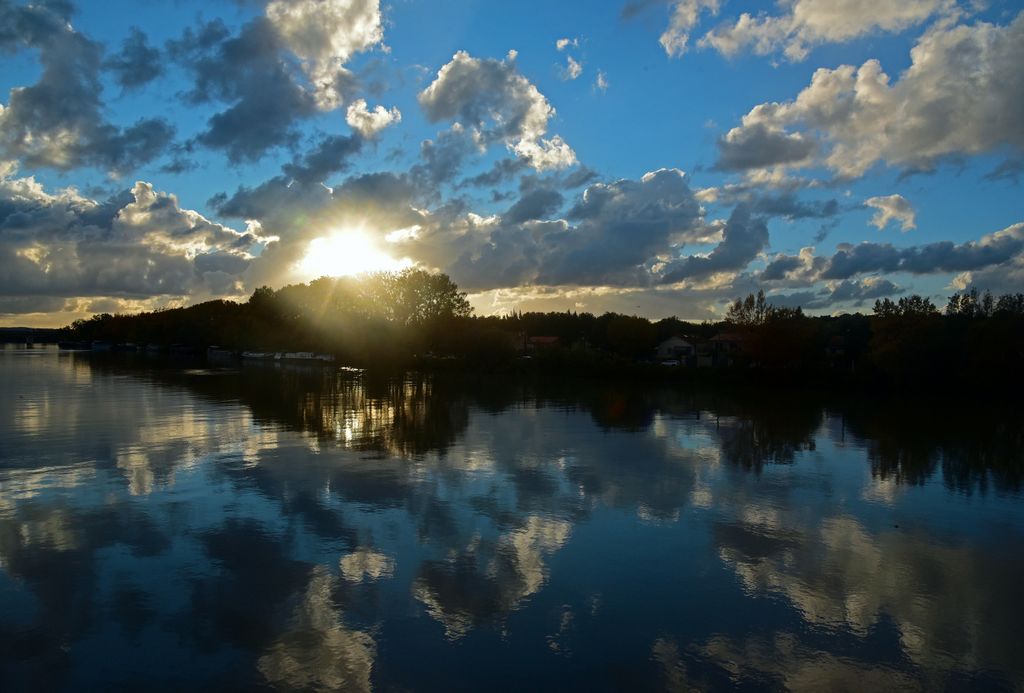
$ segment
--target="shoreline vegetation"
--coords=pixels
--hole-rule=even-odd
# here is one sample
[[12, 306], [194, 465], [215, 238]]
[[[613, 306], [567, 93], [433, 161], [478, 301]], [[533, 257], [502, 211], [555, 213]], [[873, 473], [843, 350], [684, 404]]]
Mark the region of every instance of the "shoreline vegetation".
[[683, 382], [842, 387], [1006, 390], [1024, 384], [1024, 293], [995, 296], [974, 290], [953, 294], [942, 311], [928, 299], [916, 295], [876, 301], [871, 315], [806, 316], [801, 309], [773, 306], [763, 292], [733, 302], [723, 321], [694, 323], [672, 317], [656, 321], [614, 313], [518, 313], [497, 317], [475, 317], [465, 295], [446, 275], [409, 270], [356, 277], [324, 278], [275, 290], [262, 286], [244, 303], [217, 299], [191, 306], [129, 315], [99, 314], [51, 333], [69, 346], [145, 350], [232, 359], [252, 351], [270, 355], [301, 352], [323, 356], [322, 363], [384, 371], [409, 369], [515, 374], [539, 373], [605, 377], [620, 376]]

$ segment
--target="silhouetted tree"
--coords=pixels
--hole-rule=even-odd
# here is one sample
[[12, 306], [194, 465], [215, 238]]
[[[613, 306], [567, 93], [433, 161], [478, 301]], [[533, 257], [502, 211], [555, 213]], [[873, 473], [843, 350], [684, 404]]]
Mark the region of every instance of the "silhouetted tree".
[[727, 311], [726, 316], [726, 321], [741, 326], [763, 325], [767, 320], [772, 309], [771, 305], [767, 301], [763, 290], [759, 290], [756, 296], [752, 293], [744, 299], [737, 298]]

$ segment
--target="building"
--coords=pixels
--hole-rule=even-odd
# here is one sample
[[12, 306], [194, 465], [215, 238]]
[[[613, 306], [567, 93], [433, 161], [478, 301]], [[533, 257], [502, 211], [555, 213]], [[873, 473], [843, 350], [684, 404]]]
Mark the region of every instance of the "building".
[[695, 353], [695, 349], [694, 344], [683, 338], [678, 336], [674, 336], [660, 342], [656, 348], [656, 357], [660, 360], [678, 360], [682, 363], [686, 363]]
[[745, 335], [734, 332], [724, 332], [716, 335], [709, 340], [699, 343], [696, 350], [697, 356], [697, 365], [701, 367], [720, 367], [731, 366], [735, 364], [737, 356], [741, 355], [744, 349], [746, 339]]
[[527, 343], [527, 350], [531, 352], [558, 347], [560, 344], [560, 339], [556, 336], [533, 336], [528, 338]]

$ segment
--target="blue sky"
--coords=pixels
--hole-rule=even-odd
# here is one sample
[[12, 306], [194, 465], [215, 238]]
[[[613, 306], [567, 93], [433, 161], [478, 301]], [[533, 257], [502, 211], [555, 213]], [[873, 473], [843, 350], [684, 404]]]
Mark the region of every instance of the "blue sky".
[[417, 266], [446, 272], [469, 293], [478, 313], [567, 309], [713, 320], [732, 298], [763, 287], [776, 302], [818, 313], [868, 311], [875, 298], [921, 292], [943, 306], [946, 295], [970, 286], [1002, 292], [1024, 287], [1024, 207], [1018, 178], [1024, 164], [1024, 22], [1020, 5], [1008, 2], [797, 0], [750, 4], [721, 0], [629, 0], [597, 3], [379, 2], [368, 0], [68, 3], [0, 3], [0, 275], [0, 324], [57, 325], [97, 312], [135, 311], [220, 298], [242, 300], [261, 283], [276, 287], [329, 274]]

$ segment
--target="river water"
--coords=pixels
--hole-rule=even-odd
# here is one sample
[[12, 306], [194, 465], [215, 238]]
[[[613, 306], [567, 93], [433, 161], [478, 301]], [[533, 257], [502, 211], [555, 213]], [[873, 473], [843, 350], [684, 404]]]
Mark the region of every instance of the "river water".
[[261, 366], [194, 367], [145, 358], [6, 347], [0, 361], [0, 689], [13, 690], [207, 689], [432, 690], [691, 690], [740, 688], [809, 690], [1022, 689], [1024, 685], [1024, 413], [1013, 405], [962, 398], [872, 400], [816, 394], [693, 391], [595, 381], [529, 382], [424, 376], [384, 379], [347, 371]]

